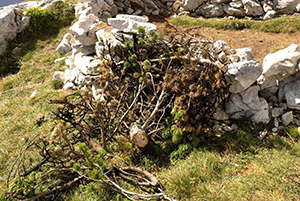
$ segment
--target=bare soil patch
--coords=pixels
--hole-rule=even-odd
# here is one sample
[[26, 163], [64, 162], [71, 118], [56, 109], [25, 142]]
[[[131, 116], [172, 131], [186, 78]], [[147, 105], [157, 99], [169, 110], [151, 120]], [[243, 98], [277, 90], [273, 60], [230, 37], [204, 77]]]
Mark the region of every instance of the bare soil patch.
[[[214, 41], [221, 40], [225, 41], [229, 46], [230, 48], [235, 49], [249, 47], [251, 48], [254, 55], [256, 61], [258, 61], [262, 64], [264, 57], [268, 54], [277, 49], [282, 49], [289, 46], [289, 45], [294, 44], [300, 45], [300, 31], [296, 31], [292, 33], [270, 33], [254, 30], [249, 29], [239, 30], [219, 30], [212, 28], [203, 27], [198, 29], [199, 34], [208, 36], [214, 39]], [[151, 22], [157, 25], [157, 27], [163, 26], [167, 22], [172, 18], [158, 19], [160, 18], [151, 18]], [[185, 30], [185, 27], [177, 27]]]

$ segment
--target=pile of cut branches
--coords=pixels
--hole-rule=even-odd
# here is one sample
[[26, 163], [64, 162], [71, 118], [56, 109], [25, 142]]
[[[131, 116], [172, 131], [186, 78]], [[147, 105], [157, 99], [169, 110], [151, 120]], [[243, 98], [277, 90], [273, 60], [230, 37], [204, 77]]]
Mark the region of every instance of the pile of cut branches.
[[[62, 100], [54, 100], [50, 103], [59, 105], [54, 114], [54, 125], [49, 134], [43, 134], [35, 137], [25, 145], [10, 170], [7, 181], [7, 199], [32, 200], [43, 198], [47, 200], [55, 200], [73, 187], [90, 182], [103, 182], [130, 200], [162, 198], [161, 199], [172, 200], [164, 191], [162, 186], [154, 175], [147, 171], [140, 169], [126, 154], [137, 154], [151, 144], [166, 154], [171, 154], [167, 150], [173, 151], [181, 148], [186, 154], [191, 147], [197, 147], [200, 138], [205, 134], [204, 130], [217, 106], [222, 105], [228, 91], [222, 68], [209, 53], [209, 44], [201, 42], [194, 37], [192, 32], [186, 33], [168, 25], [169, 38], [165, 38], [154, 33], [147, 33], [142, 29], [138, 29], [138, 33], [132, 33], [132, 40], [119, 39], [125, 45], [117, 51], [111, 52], [108, 58], [97, 62], [99, 63], [98, 77], [92, 79], [90, 83], [99, 84], [99, 89], [95, 92], [88, 86], [73, 94], [67, 96]], [[124, 149], [132, 149], [124, 155]], [[95, 99], [95, 93], [102, 95]]]

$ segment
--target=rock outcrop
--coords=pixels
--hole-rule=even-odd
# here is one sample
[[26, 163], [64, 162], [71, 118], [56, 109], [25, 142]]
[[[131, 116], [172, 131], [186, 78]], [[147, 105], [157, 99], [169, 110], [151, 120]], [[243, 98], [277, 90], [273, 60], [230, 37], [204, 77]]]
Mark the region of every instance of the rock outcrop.
[[4, 53], [5, 49], [6, 49], [7, 43], [6, 39], [14, 39], [18, 33], [24, 30], [29, 23], [29, 19], [28, 17], [24, 17], [22, 18], [15, 13], [15, 5], [10, 5], [12, 6], [8, 6], [1, 8], [0, 9], [0, 22], [1, 26], [0, 31], [0, 55]]

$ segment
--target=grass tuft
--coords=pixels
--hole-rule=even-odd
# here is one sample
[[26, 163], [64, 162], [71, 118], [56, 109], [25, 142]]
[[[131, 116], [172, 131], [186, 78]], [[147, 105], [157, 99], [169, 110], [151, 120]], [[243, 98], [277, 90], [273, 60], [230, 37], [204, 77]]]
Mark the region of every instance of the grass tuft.
[[209, 27], [218, 29], [231, 30], [252, 29], [266, 32], [279, 33], [292, 33], [300, 30], [300, 16], [292, 16], [280, 17], [264, 21], [259, 21], [243, 19], [233, 20], [214, 18], [207, 19], [201, 18], [194, 18], [189, 16], [183, 15], [185, 16], [179, 16], [171, 20], [171, 23], [175, 25], [186, 26], [190, 26]]

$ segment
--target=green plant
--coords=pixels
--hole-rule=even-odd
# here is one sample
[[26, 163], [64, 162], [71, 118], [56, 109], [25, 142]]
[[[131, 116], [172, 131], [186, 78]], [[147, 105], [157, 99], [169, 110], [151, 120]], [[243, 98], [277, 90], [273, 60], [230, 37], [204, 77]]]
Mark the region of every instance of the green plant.
[[283, 16], [263, 21], [248, 20], [242, 19], [233, 20], [221, 19], [217, 19], [213, 18], [209, 19], [198, 18], [194, 18], [187, 16], [180, 16], [171, 20], [171, 23], [175, 25], [188, 26], [208, 27], [212, 27], [218, 29], [228, 29], [239, 30], [247, 28], [248, 29], [260, 30], [260, 31], [276, 33], [292, 33], [300, 29], [299, 22], [300, 16], [292, 16], [283, 17]]
[[56, 23], [59, 23], [61, 27], [62, 26], [66, 26], [70, 24], [75, 20], [75, 16], [74, 14], [75, 12], [74, 5], [66, 2], [58, 1], [59, 2], [55, 2], [50, 8], [50, 9], [53, 13], [54, 14]]
[[54, 80], [53, 82], [52, 80], [52, 85], [53, 89], [57, 89], [55, 90], [60, 89], [62, 88], [64, 84], [63, 80]]
[[294, 141], [298, 141], [300, 138], [300, 136], [299, 127], [296, 127], [296, 128], [292, 126], [288, 127], [287, 131], [287, 135]]
[[54, 13], [48, 9], [46, 9], [42, 10], [42, 9], [38, 7], [36, 8], [29, 8], [25, 15], [30, 17], [30, 21], [29, 26], [27, 30], [28, 31], [32, 34], [39, 34], [43, 32], [41, 31], [47, 30], [52, 31], [54, 27], [55, 26], [51, 23], [54, 21]]

